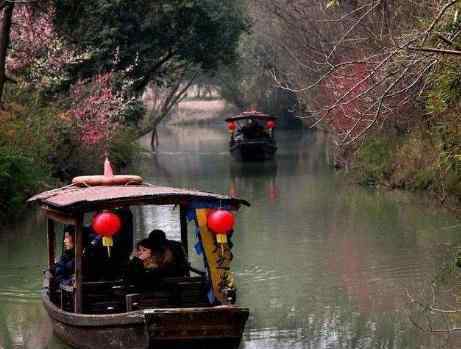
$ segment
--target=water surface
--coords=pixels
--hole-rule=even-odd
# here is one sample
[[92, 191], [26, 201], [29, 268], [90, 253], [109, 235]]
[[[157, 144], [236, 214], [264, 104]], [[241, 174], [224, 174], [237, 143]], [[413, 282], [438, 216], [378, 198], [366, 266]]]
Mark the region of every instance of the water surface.
[[[322, 134], [294, 131], [278, 132], [279, 149], [275, 162], [241, 164], [232, 160], [228, 152], [226, 130], [217, 128], [172, 127], [161, 130], [157, 155], [144, 157], [132, 171], [142, 175], [150, 183], [198, 189], [241, 196], [251, 202], [251, 208], [243, 207], [238, 213], [236, 230], [233, 238], [235, 258], [233, 262], [238, 288], [238, 303], [251, 309], [242, 344], [244, 349], [281, 348], [371, 348], [394, 349], [459, 348], [461, 343], [455, 334], [434, 336], [423, 332], [408, 320], [411, 314], [418, 326], [427, 318], [411, 311], [408, 301], [430, 287], [430, 283], [441, 264], [448, 247], [461, 241], [461, 222], [448, 213], [432, 208], [420, 198], [411, 194], [375, 192], [351, 184], [330, 168]], [[53, 336], [39, 299], [41, 271], [46, 266], [46, 243], [43, 217], [33, 211], [20, 222], [0, 234], [0, 348], [68, 348]], [[173, 207], [151, 207], [134, 211], [138, 239], [155, 227], [164, 229], [172, 239], [180, 237], [176, 211]], [[456, 325], [457, 317], [450, 317], [451, 324], [434, 322], [434, 329], [444, 329]], [[460, 294], [458, 288], [453, 288], [450, 295]], [[191, 248], [194, 264], [199, 261]]]

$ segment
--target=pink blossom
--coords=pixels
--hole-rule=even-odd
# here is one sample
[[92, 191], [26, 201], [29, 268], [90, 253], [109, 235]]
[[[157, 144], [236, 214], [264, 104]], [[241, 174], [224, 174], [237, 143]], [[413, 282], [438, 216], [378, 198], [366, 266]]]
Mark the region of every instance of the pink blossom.
[[80, 137], [82, 142], [88, 145], [92, 145], [103, 142], [107, 144], [119, 124], [118, 116], [125, 106], [125, 102], [122, 96], [118, 93], [113, 93], [112, 79], [113, 75], [111, 71], [110, 73], [101, 74], [89, 81], [85, 81], [79, 80], [73, 87], [71, 91], [71, 97], [73, 101], [70, 112], [74, 116], [77, 127], [80, 131]]

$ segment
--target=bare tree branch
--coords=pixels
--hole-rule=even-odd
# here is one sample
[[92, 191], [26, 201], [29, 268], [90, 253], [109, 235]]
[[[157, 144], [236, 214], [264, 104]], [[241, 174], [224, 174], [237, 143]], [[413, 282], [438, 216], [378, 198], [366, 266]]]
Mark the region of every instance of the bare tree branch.
[[452, 0], [443, 6], [431, 24], [426, 30], [424, 34], [424, 37], [422, 41], [421, 45], [422, 47], [425, 43], [427, 39], [437, 23], [438, 23], [446, 11], [452, 6], [459, 2], [461, 0]]
[[451, 46], [455, 47], [456, 49], [461, 50], [461, 45], [459, 45], [451, 40], [440, 33], [437, 33], [437, 36], [446, 43], [450, 45]]
[[435, 53], [440, 54], [457, 55], [461, 55], [461, 50], [453, 50], [441, 49], [428, 47], [424, 47], [418, 48], [420, 47], [413, 47], [412, 46], [408, 47], [409, 50], [418, 51]]

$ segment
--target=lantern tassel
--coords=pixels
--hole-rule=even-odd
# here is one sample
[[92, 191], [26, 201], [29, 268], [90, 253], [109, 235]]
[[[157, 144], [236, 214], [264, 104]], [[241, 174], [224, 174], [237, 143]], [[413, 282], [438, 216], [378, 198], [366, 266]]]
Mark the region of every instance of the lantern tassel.
[[108, 256], [110, 259], [111, 255], [111, 248], [113, 245], [113, 241], [112, 237], [103, 236], [102, 241], [103, 246], [106, 246], [107, 248]]

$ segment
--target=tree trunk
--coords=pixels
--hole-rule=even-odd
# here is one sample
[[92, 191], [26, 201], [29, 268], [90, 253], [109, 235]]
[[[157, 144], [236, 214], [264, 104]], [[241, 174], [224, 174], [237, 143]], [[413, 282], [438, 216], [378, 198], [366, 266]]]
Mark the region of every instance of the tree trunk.
[[12, 16], [14, 7], [14, 3], [10, 3], [4, 6], [2, 18], [0, 24], [0, 109], [3, 109], [3, 94], [4, 86], [6, 79], [6, 62], [7, 52], [10, 40], [10, 35], [12, 20]]
[[[165, 100], [158, 116], [152, 115], [156, 112], [153, 109], [150, 119], [154, 121], [152, 121], [152, 125], [151, 146], [152, 152], [155, 152], [159, 142], [158, 137], [158, 133], [157, 128], [161, 121], [170, 114], [172, 108], [180, 102], [189, 88], [195, 80], [198, 74], [197, 72], [180, 90], [182, 79], [178, 79], [177, 83], [171, 90], [168, 96]], [[183, 72], [182, 76], [186, 75], [187, 69]]]

